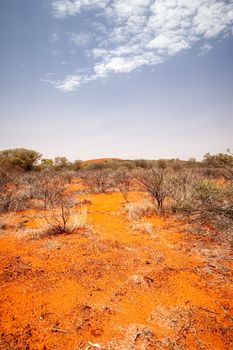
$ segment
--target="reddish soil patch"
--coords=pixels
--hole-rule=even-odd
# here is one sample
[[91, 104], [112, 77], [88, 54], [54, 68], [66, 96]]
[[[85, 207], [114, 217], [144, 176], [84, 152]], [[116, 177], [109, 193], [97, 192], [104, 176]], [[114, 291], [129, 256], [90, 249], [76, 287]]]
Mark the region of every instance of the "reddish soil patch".
[[[103, 348], [108, 350], [193, 349], [219, 350], [232, 348], [233, 331], [232, 272], [233, 266], [231, 252], [228, 246], [187, 231], [186, 226], [174, 220], [154, 217], [144, 219], [153, 225], [152, 234], [133, 231], [124, 210], [121, 195], [117, 193], [107, 195], [85, 195], [84, 199], [88, 200], [88, 220], [93, 232], [38, 238], [22, 235], [20, 229], [16, 232], [6, 232], [0, 236], [0, 279], [1, 287], [0, 302], [1, 308], [0, 330], [1, 334], [0, 349], [10, 350], [17, 349], [55, 349], [90, 350]], [[40, 226], [40, 221], [30, 212], [28, 227]], [[138, 200], [139, 194], [131, 193], [130, 199], [134, 202]]]

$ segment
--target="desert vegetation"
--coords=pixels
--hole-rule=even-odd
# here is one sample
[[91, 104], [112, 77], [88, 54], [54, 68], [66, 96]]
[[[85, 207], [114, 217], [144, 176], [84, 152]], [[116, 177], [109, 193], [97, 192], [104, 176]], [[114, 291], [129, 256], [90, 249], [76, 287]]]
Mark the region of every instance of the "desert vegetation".
[[71, 162], [64, 157], [46, 159], [38, 152], [26, 149], [13, 149], [0, 151], [0, 222], [1, 278], [2, 289], [1, 298], [0, 349], [74, 349], [78, 350], [97, 349], [127, 350], [132, 349], [230, 349], [232, 345], [233, 326], [232, 283], [233, 206], [233, 156], [229, 149], [225, 153], [213, 155], [206, 154], [202, 161], [173, 159], [169, 160], [132, 160], [110, 159]]

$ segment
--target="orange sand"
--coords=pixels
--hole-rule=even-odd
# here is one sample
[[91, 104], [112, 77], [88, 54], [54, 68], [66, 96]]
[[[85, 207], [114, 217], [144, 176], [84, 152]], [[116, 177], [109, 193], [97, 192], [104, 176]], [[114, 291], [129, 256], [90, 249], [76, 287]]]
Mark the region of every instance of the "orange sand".
[[[1, 286], [0, 303], [1, 307], [0, 322], [0, 349], [10, 350], [17, 349], [69, 349], [73, 350], [98, 349], [90, 346], [89, 341], [106, 349], [125, 350], [170, 349], [199, 349], [214, 350], [231, 349], [233, 336], [232, 261], [223, 259], [225, 246], [217, 245], [208, 239], [186, 232], [186, 226], [172, 219], [153, 217], [143, 219], [153, 224], [153, 232], [149, 234], [133, 231], [123, 209], [123, 200], [119, 193], [104, 195], [86, 195], [82, 197], [92, 202], [88, 206], [88, 220], [93, 232], [31, 239], [22, 235], [20, 229], [16, 232], [5, 231], [0, 237], [0, 280]], [[31, 228], [41, 227], [36, 210], [19, 213], [16, 221], [25, 220], [24, 226]], [[133, 192], [130, 196], [131, 201], [139, 200], [140, 195]]]

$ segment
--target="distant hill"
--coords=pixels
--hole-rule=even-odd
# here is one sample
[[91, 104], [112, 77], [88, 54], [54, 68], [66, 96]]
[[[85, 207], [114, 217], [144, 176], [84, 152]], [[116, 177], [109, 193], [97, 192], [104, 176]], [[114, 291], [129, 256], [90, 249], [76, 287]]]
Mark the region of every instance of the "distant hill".
[[112, 161], [122, 161], [122, 159], [118, 158], [99, 158], [95, 159], [87, 160], [83, 161], [84, 164], [101, 163]]

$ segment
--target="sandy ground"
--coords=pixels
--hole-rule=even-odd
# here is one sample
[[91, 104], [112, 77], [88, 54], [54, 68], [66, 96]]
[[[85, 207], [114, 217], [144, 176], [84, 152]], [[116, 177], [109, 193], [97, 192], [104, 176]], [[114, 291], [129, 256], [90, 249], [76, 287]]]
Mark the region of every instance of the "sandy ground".
[[[87, 205], [90, 230], [69, 235], [38, 238], [24, 232], [40, 226], [36, 210], [19, 213], [17, 220], [22, 221], [25, 228], [21, 230], [2, 231], [0, 238], [0, 281], [1, 285], [0, 304], [0, 350], [27, 349], [60, 349], [83, 350], [105, 349], [109, 350], [186, 349], [197, 349], [216, 350], [233, 348], [233, 296], [232, 273], [233, 268], [231, 252], [227, 245], [192, 231], [188, 226], [169, 218], [150, 217], [142, 219], [153, 224], [152, 233], [145, 233], [133, 230], [132, 225], [123, 209], [123, 201], [120, 193], [104, 195], [85, 195], [91, 204]], [[129, 199], [133, 202], [140, 200], [139, 195], [132, 192]]]

